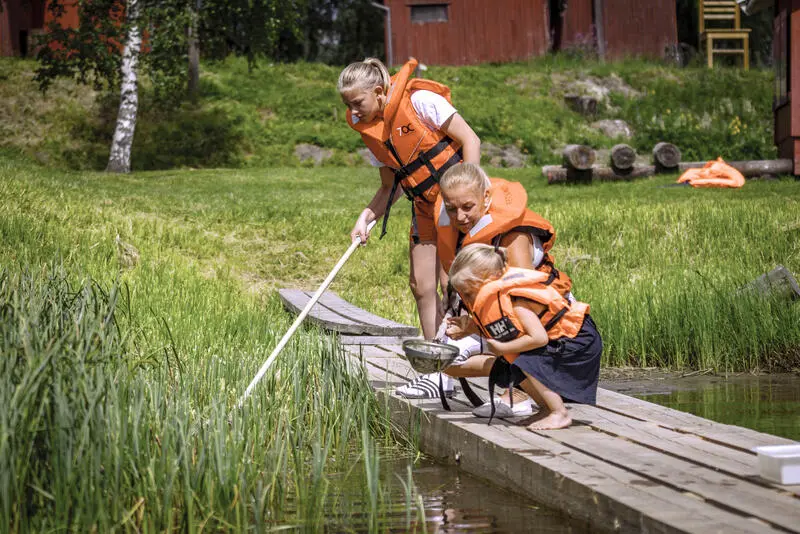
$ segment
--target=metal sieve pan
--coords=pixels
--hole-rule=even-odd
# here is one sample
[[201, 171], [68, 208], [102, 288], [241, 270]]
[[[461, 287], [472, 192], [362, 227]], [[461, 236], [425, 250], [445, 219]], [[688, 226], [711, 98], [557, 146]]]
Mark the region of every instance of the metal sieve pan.
[[441, 371], [449, 366], [459, 354], [459, 349], [452, 345], [416, 339], [404, 341], [402, 346], [406, 358], [409, 362], [414, 370], [422, 374], [426, 374]]

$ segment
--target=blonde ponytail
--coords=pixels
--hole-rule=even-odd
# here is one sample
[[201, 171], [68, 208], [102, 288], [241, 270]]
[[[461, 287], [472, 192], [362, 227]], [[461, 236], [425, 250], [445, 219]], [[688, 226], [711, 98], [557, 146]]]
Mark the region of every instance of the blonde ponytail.
[[376, 58], [366, 58], [365, 60], [352, 63], [343, 69], [339, 77], [337, 84], [337, 89], [340, 94], [355, 89], [370, 89], [377, 86], [383, 87], [384, 94], [388, 94], [390, 83], [390, 76], [388, 70], [382, 62]]

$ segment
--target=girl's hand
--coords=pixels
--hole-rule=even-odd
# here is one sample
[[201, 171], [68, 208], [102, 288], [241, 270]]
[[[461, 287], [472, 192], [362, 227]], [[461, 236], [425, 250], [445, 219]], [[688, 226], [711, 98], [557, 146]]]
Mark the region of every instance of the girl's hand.
[[359, 239], [361, 244], [364, 245], [366, 244], [368, 238], [368, 234], [367, 229], [368, 224], [366, 220], [363, 216], [360, 216], [356, 222], [350, 234], [351, 242]]
[[456, 340], [461, 339], [471, 334], [470, 327], [472, 322], [468, 315], [460, 315], [462, 316], [451, 317], [447, 319], [447, 326], [446, 333], [449, 338]]

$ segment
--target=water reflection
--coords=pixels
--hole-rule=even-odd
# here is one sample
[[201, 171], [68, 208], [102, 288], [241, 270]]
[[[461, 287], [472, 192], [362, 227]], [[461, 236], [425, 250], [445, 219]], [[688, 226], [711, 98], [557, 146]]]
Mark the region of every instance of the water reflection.
[[457, 468], [438, 465], [428, 461], [414, 469], [414, 481], [425, 502], [425, 513], [429, 531], [447, 533], [472, 532], [492, 533], [507, 532], [567, 533], [582, 532], [555, 511], [533, 504], [530, 500], [472, 477]]
[[745, 375], [728, 377], [718, 376], [699, 376], [682, 379], [676, 378], [658, 381], [634, 380], [600, 385], [635, 397], [722, 423], [746, 427], [762, 432], [800, 441], [800, 375], [765, 375], [757, 376]]
[[[555, 511], [535, 504], [528, 499], [468, 475], [458, 468], [437, 463], [429, 459], [423, 459], [413, 463], [411, 459], [385, 460], [380, 465], [380, 479], [391, 494], [382, 496], [377, 519], [369, 517], [370, 503], [363, 490], [367, 485], [363, 466], [356, 465], [342, 480], [332, 481], [336, 491], [330, 502], [336, 503], [326, 513], [326, 530], [334, 532], [392, 532], [467, 533], [584, 533], [586, 529]], [[413, 475], [414, 494], [410, 496], [406, 490], [409, 464]]]

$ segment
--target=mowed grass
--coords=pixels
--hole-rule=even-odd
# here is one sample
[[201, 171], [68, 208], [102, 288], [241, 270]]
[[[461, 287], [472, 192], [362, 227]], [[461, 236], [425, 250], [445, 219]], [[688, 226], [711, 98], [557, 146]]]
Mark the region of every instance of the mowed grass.
[[[276, 305], [273, 288], [287, 286], [315, 289], [346, 249], [351, 225], [378, 185], [373, 169], [276, 169], [180, 171], [141, 173], [121, 177], [95, 173], [61, 173], [23, 165], [10, 158], [0, 172], [2, 258], [6, 261], [44, 262], [60, 251], [68, 265], [111, 280], [118, 270], [114, 239], [117, 234], [140, 250], [139, 265], [121, 275], [131, 286], [133, 300], [170, 325], [178, 345], [191, 358], [222, 342], [210, 327], [244, 305]], [[675, 176], [580, 187], [547, 186], [532, 170], [494, 169], [491, 174], [521, 181], [529, 191], [529, 206], [552, 221], [558, 233], [554, 254], [558, 266], [574, 278], [575, 295], [590, 304], [605, 340], [605, 365], [665, 366], [725, 370], [790, 369], [800, 366], [800, 306], [736, 293], [740, 286], [780, 264], [800, 273], [800, 183], [791, 179], [749, 182], [742, 190], [700, 190], [669, 186]], [[410, 215], [407, 201], [401, 200], [393, 211], [389, 235], [381, 242], [375, 237], [355, 254], [331, 287], [348, 300], [371, 311], [402, 322], [416, 324], [416, 310], [408, 288], [407, 234]], [[244, 352], [252, 352], [253, 335], [235, 334], [224, 340]], [[188, 291], [181, 286], [188, 275], [197, 287]], [[219, 317], [206, 314], [204, 308], [219, 305]], [[204, 288], [226, 288], [218, 294]]]

